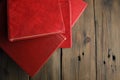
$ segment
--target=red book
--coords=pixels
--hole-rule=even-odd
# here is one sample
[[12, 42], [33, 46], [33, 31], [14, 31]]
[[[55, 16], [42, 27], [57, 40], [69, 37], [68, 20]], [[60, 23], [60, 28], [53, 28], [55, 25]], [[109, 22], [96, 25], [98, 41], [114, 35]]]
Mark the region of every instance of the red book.
[[79, 18], [86, 8], [87, 7], [87, 3], [82, 0], [70, 0], [71, 4], [71, 17], [72, 15], [71, 19], [72, 19], [71, 23], [71, 27], [73, 27], [76, 22]]
[[35, 75], [41, 68], [53, 53], [61, 44], [65, 39], [65, 37], [59, 34], [49, 35], [50, 36], [45, 36], [38, 38], [28, 40], [24, 40], [12, 42], [9, 42], [8, 38], [7, 34], [8, 36], [7, 29], [7, 11], [6, 6], [7, 6], [5, 2], [7, 1], [5, 0], [4, 1], [0, 3], [0, 46], [6, 53], [8, 55], [27, 73], [31, 76]]
[[26, 39], [30, 38], [43, 36], [57, 33], [62, 33], [66, 30], [64, 30], [64, 25], [61, 12], [60, 9], [60, 5], [58, 0], [51, 0], [53, 1], [49, 0], [8, 0], [7, 4], [8, 12], [8, 21], [9, 29], [8, 27], [9, 40], [12, 41], [22, 39]]
[[[71, 0], [70, 4], [69, 1], [70, 0], [60, 0], [62, 3], [61, 7], [60, 5], [61, 9], [63, 18], [63, 21], [65, 25], [65, 33], [62, 35], [66, 36], [66, 40], [64, 42], [60, 47], [63, 48], [70, 48], [72, 45], [72, 43], [71, 34], [72, 36], [71, 32], [70, 23], [69, 25], [71, 19], [71, 28], [73, 26], [83, 12], [86, 7], [86, 3], [81, 0], [76, 0], [78, 1]], [[31, 37], [35, 37], [37, 36], [32, 36], [31, 34]], [[71, 14], [71, 18], [70, 20], [70, 16]], [[30, 37], [25, 37], [28, 38]], [[71, 8], [71, 12], [70, 10]]]
[[[85, 9], [87, 5], [84, 1], [80, 0], [70, 0], [72, 1], [68, 0], [60, 0], [61, 6], [60, 4], [62, 13], [63, 16], [63, 20], [65, 25], [65, 33], [63, 34], [66, 38], [66, 39], [62, 45], [59, 47], [64, 48], [68, 48], [72, 47], [72, 28], [73, 26], [81, 15]], [[70, 24], [71, 22], [71, 26]]]
[[62, 34], [66, 37], [66, 39], [60, 47], [63, 48], [70, 48], [72, 45], [72, 40], [71, 36], [72, 30], [71, 32], [72, 29], [70, 27], [70, 1], [68, 0], [60, 0], [60, 3], [62, 14], [65, 27], [65, 33]]

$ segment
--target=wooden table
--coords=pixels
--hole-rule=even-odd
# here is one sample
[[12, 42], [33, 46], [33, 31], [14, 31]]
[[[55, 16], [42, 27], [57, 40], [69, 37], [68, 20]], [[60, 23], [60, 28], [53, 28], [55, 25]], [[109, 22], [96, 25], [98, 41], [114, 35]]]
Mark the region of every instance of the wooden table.
[[6, 55], [4, 53], [1, 49], [0, 54], [0, 80], [120, 80], [120, 0], [86, 0], [87, 4], [88, 2], [88, 6], [87, 8], [75, 25], [73, 29], [73, 47], [69, 49], [58, 49], [42, 69], [35, 77], [31, 78], [13, 61]]

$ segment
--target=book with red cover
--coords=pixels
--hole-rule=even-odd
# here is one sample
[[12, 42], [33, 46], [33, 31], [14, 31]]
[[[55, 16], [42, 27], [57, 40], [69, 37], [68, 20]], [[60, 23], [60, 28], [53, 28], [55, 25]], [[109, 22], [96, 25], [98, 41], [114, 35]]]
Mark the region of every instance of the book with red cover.
[[85, 9], [87, 5], [84, 1], [80, 0], [60, 0], [61, 6], [60, 4], [62, 13], [63, 16], [63, 20], [65, 25], [65, 33], [62, 35], [66, 36], [66, 40], [64, 42], [60, 47], [63, 48], [68, 48], [72, 47], [72, 28], [78, 19], [81, 15]]
[[63, 48], [70, 48], [72, 45], [72, 40], [71, 35], [72, 31], [70, 30], [72, 30], [70, 26], [70, 19], [71, 21], [70, 16], [71, 18], [70, 13], [70, 1], [68, 0], [60, 0], [60, 5], [62, 13], [64, 23], [65, 27], [65, 33], [62, 34], [66, 37], [66, 39], [60, 47]]
[[53, 53], [62, 43], [65, 39], [65, 37], [59, 34], [57, 34], [46, 36], [41, 37], [33, 39], [23, 40], [19, 41], [11, 42], [8, 40], [7, 25], [7, 17], [6, 0], [3, 0], [0, 4], [0, 46], [6, 53], [8, 55], [27, 73], [31, 76], [35, 75], [45, 63]]
[[8, 27], [9, 40], [12, 41], [22, 39], [26, 39], [30, 38], [43, 36], [57, 33], [63, 33], [65, 31], [64, 26], [63, 20], [62, 17], [62, 13], [61, 15], [59, 0], [51, 0], [53, 1], [49, 0], [8, 0], [7, 4], [8, 12], [8, 21], [9, 29]]
[[79, 18], [86, 8], [87, 7], [87, 3], [82, 0], [70, 0], [71, 4], [71, 17], [72, 15], [71, 19], [72, 19], [71, 23], [71, 27], [73, 27], [76, 22]]
[[[63, 35], [67, 37], [67, 38], [64, 42], [60, 47], [63, 48], [70, 48], [72, 45], [71, 33], [71, 29], [69, 23], [71, 19], [71, 28], [73, 26], [83, 12], [86, 7], [86, 3], [81, 0], [77, 0], [77, 1], [72, 0], [70, 1], [72, 2], [67, 5], [65, 4], [69, 2], [69, 0], [60, 0], [62, 1], [62, 5], [60, 6], [62, 11], [63, 19], [65, 26], [65, 33]], [[72, 14], [71, 18], [70, 20], [70, 16]], [[64, 5], [63, 3], [64, 1]], [[32, 35], [31, 37], [33, 37]], [[28, 38], [27, 36], [26, 38]]]

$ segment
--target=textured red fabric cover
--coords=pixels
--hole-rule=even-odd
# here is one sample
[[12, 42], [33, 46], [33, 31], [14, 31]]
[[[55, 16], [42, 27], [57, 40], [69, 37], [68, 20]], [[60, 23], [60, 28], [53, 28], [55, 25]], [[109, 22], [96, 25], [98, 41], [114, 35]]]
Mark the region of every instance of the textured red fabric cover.
[[0, 46], [6, 53], [8, 55], [27, 73], [31, 76], [35, 75], [39, 70], [45, 63], [48, 59], [53, 53], [60, 45], [65, 39], [62, 35], [56, 34], [48, 36], [46, 36], [34, 39], [26, 40], [17, 41], [13, 42], [9, 42], [7, 35], [8, 34], [7, 31], [7, 16], [5, 0], [3, 1], [5, 2], [1, 2], [0, 5]]
[[43, 36], [46, 35], [48, 35], [58, 33], [62, 33], [66, 30], [64, 30], [64, 25], [61, 13], [59, 4], [58, 0], [51, 0], [53, 1], [49, 0], [8, 0], [8, 20], [9, 30], [8, 28], [9, 33], [9, 37], [10, 41], [12, 41], [20, 39], [24, 39]]
[[[72, 45], [72, 34], [71, 36], [72, 32], [70, 26], [70, 19], [71, 21], [71, 27], [73, 26], [83, 12], [86, 7], [86, 3], [81, 0], [70, 0], [72, 1], [68, 0], [60, 0], [62, 4], [60, 5], [62, 13], [63, 20], [65, 27], [65, 33], [62, 35], [66, 36], [66, 40], [64, 42], [60, 47], [63, 48], [70, 48]], [[18, 33], [20, 33], [22, 31], [25, 36], [29, 31], [29, 26], [25, 29], [26, 31], [24, 32], [25, 25], [23, 29], [21, 28], [23, 27], [17, 26], [20, 28], [16, 29], [17, 28], [18, 27], [14, 26], [12, 27], [16, 27], [16, 28], [14, 28], [10, 29], [9, 33], [10, 32], [11, 32], [12, 31], [13, 33], [13, 34]], [[34, 28], [34, 29], [31, 29], [30, 33], [31, 33], [31, 35], [30, 35], [25, 38], [35, 37], [37, 36], [32, 36], [33, 32], [32, 34], [31, 31], [32, 33], [32, 30], [35, 31], [38, 31], [39, 33], [38, 29]], [[12, 15], [11, 14], [14, 12], [9, 13], [11, 12], [7, 13], [10, 14], [9, 17], [10, 15], [10, 20], [9, 18], [8, 22], [9, 20], [16, 25], [17, 23], [18, 22], [13, 22], [13, 20], [11, 20], [11, 17]], [[12, 0], [10, 1], [9, 1], [11, 5], [8, 4], [8, 8], [9, 12], [10, 10], [12, 11], [10, 7], [9, 6], [13, 5], [12, 1], [13, 2]], [[18, 15], [23, 15], [23, 13], [14, 13], [17, 15], [15, 16], [15, 15], [12, 17], [17, 17], [16, 16], [18, 17]], [[27, 18], [25, 16], [25, 18], [22, 19], [27, 19], [29, 17], [31, 16], [27, 16]], [[33, 11], [35, 9], [37, 9], [33, 7]], [[38, 16], [37, 19], [38, 17], [39, 19], [39, 15], [38, 15], [34, 15], [37, 16]], [[17, 4], [19, 1], [16, 0]], [[30, 5], [30, 7], [28, 6], [29, 7], [28, 9], [32, 7]], [[32, 22], [36, 21], [34, 20], [32, 20]], [[28, 23], [31, 25], [33, 23]], [[8, 26], [11, 27], [11, 24]], [[19, 9], [20, 5], [18, 8], [16, 7], [18, 9]], [[41, 35], [37, 35], [38, 37]], [[15, 30], [16, 31], [13, 31], [11, 30]], [[48, 28], [47, 28], [48, 30], [50, 29]], [[14, 10], [15, 11], [16, 11], [16, 9]], [[37, 23], [39, 22], [34, 22]], [[25, 22], [24, 25], [26, 24]], [[10, 33], [8, 34], [11, 35]], [[28, 2], [30, 2], [29, 0]], [[33, 14], [35, 14], [34, 12]], [[71, 18], [70, 16], [71, 14]], [[26, 30], [28, 29], [28, 31]], [[16, 34], [18, 35], [20, 34]], [[13, 40], [12, 38], [11, 40]]]
[[82, 0], [70, 0], [71, 4], [71, 17], [72, 15], [71, 19], [72, 19], [71, 23], [71, 27], [75, 26], [74, 25], [81, 15], [86, 8], [87, 7], [87, 3]]
[[72, 45], [72, 41], [71, 34], [72, 32], [70, 26], [70, 1], [68, 0], [60, 0], [60, 5], [62, 13], [63, 19], [65, 26], [65, 33], [62, 34], [66, 37], [66, 39], [60, 47], [63, 48], [70, 48]]

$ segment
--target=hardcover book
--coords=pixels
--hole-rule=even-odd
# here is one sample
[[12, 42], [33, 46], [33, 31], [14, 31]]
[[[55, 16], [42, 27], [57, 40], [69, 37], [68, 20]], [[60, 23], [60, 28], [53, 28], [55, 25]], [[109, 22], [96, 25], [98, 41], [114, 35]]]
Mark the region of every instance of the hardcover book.
[[49, 0], [9, 0], [7, 1], [8, 15], [8, 29], [9, 39], [10, 41], [27, 39], [37, 37], [48, 35], [59, 33], [63, 33], [65, 31], [64, 26], [64, 25], [61, 12], [60, 7], [59, 0], [51, 0], [53, 1]]
[[65, 37], [60, 34], [56, 34], [47, 36], [44, 36], [39, 38], [24, 40], [19, 41], [11, 42], [8, 40], [7, 25], [7, 15], [6, 0], [5, 0], [0, 3], [0, 46], [6, 53], [8, 55], [20, 66], [23, 70], [31, 76], [35, 75], [42, 67], [53, 53], [63, 42], [65, 39]]
[[70, 0], [71, 4], [71, 15], [72, 15], [71, 19], [72, 19], [71, 23], [71, 27], [73, 27], [76, 22], [79, 18], [86, 8], [87, 7], [87, 3], [82, 0]]
[[70, 1], [68, 0], [60, 0], [60, 3], [62, 14], [65, 27], [65, 33], [62, 34], [66, 37], [66, 39], [60, 47], [63, 48], [70, 48], [72, 45], [72, 40], [71, 35], [72, 31], [70, 30], [72, 30], [70, 26], [70, 20], [71, 22], [70, 16], [71, 18], [70, 12], [71, 14], [70, 9], [71, 5], [70, 7]]
[[80, 0], [60, 0], [61, 6], [60, 4], [62, 13], [63, 16], [63, 20], [65, 25], [65, 33], [62, 34], [66, 37], [66, 39], [60, 47], [61, 48], [71, 48], [72, 46], [72, 28], [78, 19], [81, 15], [85, 9], [87, 5], [84, 1]]

